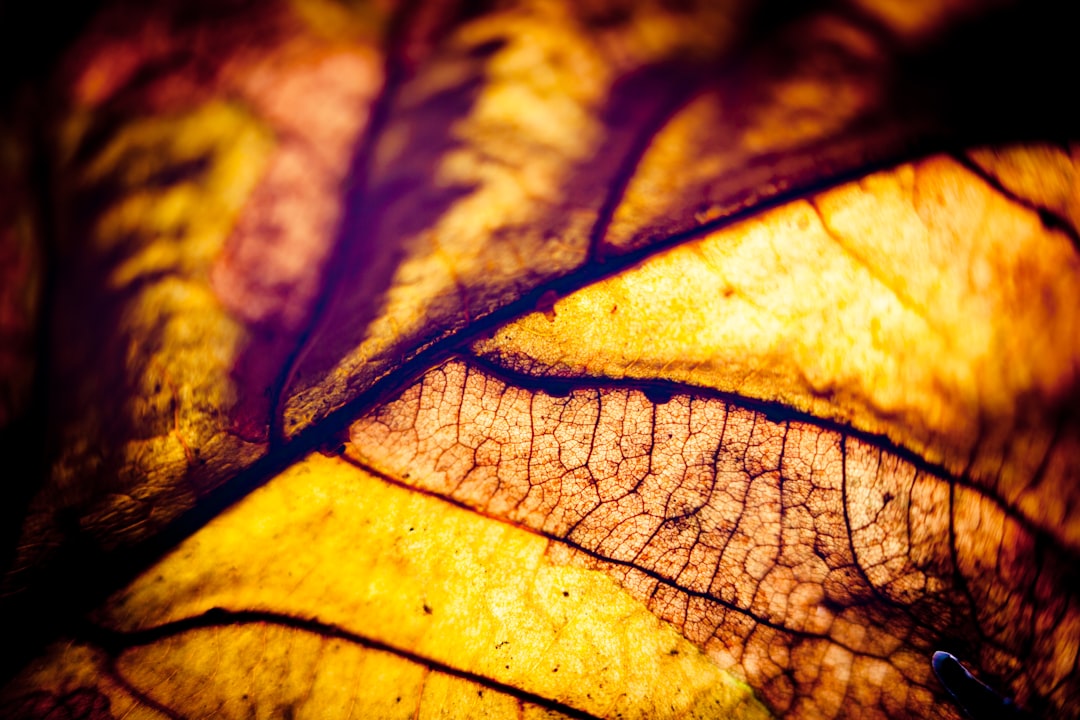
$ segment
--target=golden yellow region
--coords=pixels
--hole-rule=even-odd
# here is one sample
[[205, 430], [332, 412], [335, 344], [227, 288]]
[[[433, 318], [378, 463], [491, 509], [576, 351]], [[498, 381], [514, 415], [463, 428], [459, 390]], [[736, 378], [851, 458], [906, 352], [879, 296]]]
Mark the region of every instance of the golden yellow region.
[[1030, 486], [1041, 463], [1066, 478], [1079, 449], [1071, 437], [1054, 438], [1059, 413], [1075, 388], [1080, 344], [1080, 259], [1067, 234], [1045, 227], [1035, 212], [1012, 203], [955, 161], [939, 158], [901, 167], [781, 208], [665, 252], [618, 276], [595, 283], [556, 302], [554, 317], [537, 312], [502, 327], [492, 339], [477, 341], [474, 351], [511, 369], [538, 375], [666, 379], [778, 403], [888, 437], [959, 474], [968, 472], [1073, 546], [1080, 546], [1080, 518], [1066, 516], [1078, 493], [1074, 482]]
[[[133, 648], [113, 667], [104, 653], [74, 642], [50, 646], [45, 656], [19, 678], [22, 683], [39, 689], [37, 695], [9, 699], [0, 692], [0, 702], [9, 702], [6, 709], [43, 708], [47, 711], [88, 696], [126, 720], [163, 720], [172, 716], [152, 707], [145, 699], [166, 696], [177, 698], [187, 717], [244, 718], [255, 716], [307, 718], [377, 718], [381, 720], [434, 720], [438, 718], [514, 718], [518, 720], [558, 720], [577, 716], [543, 704], [522, 699], [455, 674], [437, 671], [387, 651], [371, 649], [343, 640], [328, 639], [260, 624], [239, 628], [217, 628], [213, 631], [194, 631], [154, 646]], [[255, 658], [260, 662], [258, 670], [241, 675], [223, 670], [238, 662], [247, 667]], [[138, 686], [153, 685], [154, 693], [139, 696]], [[218, 648], [220, 655], [206, 653], [208, 643]]]
[[[325, 717], [327, 707], [390, 707], [402, 692], [410, 714], [431, 695], [433, 711], [444, 694], [458, 692], [450, 679], [425, 687], [423, 677], [429, 668], [465, 679], [472, 690], [509, 696], [484, 708], [516, 717], [518, 699], [603, 717], [769, 717], [748, 688], [719, 670], [700, 651], [600, 572], [554, 565], [547, 557], [548, 539], [382, 480], [341, 459], [314, 455], [297, 464], [191, 537], [96, 612], [95, 621], [125, 634], [199, 616], [213, 609], [264, 612], [283, 619], [193, 628], [120, 652], [116, 672], [140, 693], [187, 716], [201, 716], [213, 706], [226, 716], [241, 716], [260, 702], [296, 702], [301, 716]], [[72, 662], [56, 649], [50, 662], [31, 670], [13, 686], [68, 687], [86, 682], [86, 665], [103, 666], [87, 649]], [[288, 619], [311, 621], [359, 639], [356, 643], [288, 625]], [[82, 678], [56, 681], [55, 663], [73, 665], [59, 675]], [[98, 684], [108, 692], [115, 680], [105, 677]]]
[[[435, 670], [387, 651], [370, 649], [344, 640], [330, 639], [268, 625], [258, 625], [197, 631], [178, 637], [175, 641], [133, 650], [122, 658], [118, 671], [137, 685], [154, 687], [156, 695], [168, 695], [192, 717], [240, 718], [259, 717], [327, 718], [376, 718], [380, 720], [434, 720], [438, 718], [566, 718], [566, 715], [462, 677]], [[242, 674], [229, 670], [235, 666], [250, 669]], [[207, 646], [217, 647], [218, 653], [206, 653]]]
[[36, 688], [36, 695], [12, 697], [10, 692], [0, 692], [0, 702], [7, 711], [36, 707], [41, 713], [88, 697], [124, 720], [161, 720], [176, 716], [154, 708], [154, 703], [168, 697], [172, 706], [183, 708], [183, 717], [247, 718], [253, 717], [336, 718], [377, 718], [381, 720], [431, 720], [444, 717], [487, 717], [538, 720], [572, 717], [558, 710], [508, 694], [461, 676], [438, 671], [393, 653], [342, 640], [261, 623], [240, 626], [193, 630], [152, 645], [133, 647], [113, 662], [106, 653], [79, 642], [59, 643], [48, 648], [44, 656], [19, 676], [18, 685]]
[[213, 608], [262, 611], [286, 618], [314, 621], [360, 638], [357, 642], [269, 621], [195, 627], [123, 649], [114, 657], [81, 641], [54, 645], [0, 694], [0, 705], [25, 695], [28, 688], [61, 696], [77, 691], [101, 693], [124, 718], [164, 717], [153, 708], [159, 704], [188, 717], [247, 717], [252, 712], [291, 713], [296, 717], [440, 717], [451, 707], [455, 717], [562, 717], [561, 709], [608, 717], [769, 717], [747, 688], [723, 673], [686, 640], [598, 572], [551, 565], [544, 538], [387, 483], [342, 460], [315, 455], [296, 465], [203, 529], [97, 611], [95, 622], [128, 633], [198, 616]]

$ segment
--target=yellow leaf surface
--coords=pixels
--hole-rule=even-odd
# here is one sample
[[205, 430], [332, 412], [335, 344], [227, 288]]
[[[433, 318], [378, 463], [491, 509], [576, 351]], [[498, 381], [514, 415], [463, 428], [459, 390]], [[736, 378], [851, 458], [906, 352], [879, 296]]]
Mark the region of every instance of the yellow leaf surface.
[[1080, 431], [1075, 413], [1080, 335], [1080, 256], [1069, 235], [1043, 224], [1035, 211], [1015, 204], [954, 160], [935, 158], [868, 177], [698, 238], [557, 301], [551, 313], [534, 312], [499, 329], [492, 339], [477, 341], [473, 350], [509, 370], [538, 377], [583, 377], [672, 381], [771, 402], [883, 436], [957, 475], [964, 475], [1073, 549], [1080, 548], [1080, 481]]
[[[24, 417], [0, 448], [31, 460], [3, 492], [8, 529], [0, 607], [5, 639], [0, 715], [16, 717], [649, 717], [996, 718], [1012, 700], [1036, 716], [1077, 717], [1080, 610], [1072, 569], [1080, 545], [1076, 133], [1080, 118], [1057, 78], [1070, 63], [1069, 10], [1015, 2], [912, 4], [857, 0], [777, 8], [756, 3], [527, 0], [496, 4], [303, 0], [227, 4], [168, 0], [143, 7], [108, 1], [51, 67], [28, 70], [18, 122], [2, 120], [0, 250], [7, 259], [0, 309], [41, 340], [0, 371]], [[26, 244], [45, 261], [46, 313], [34, 320], [34, 265], [22, 261]], [[953, 652], [975, 677], [940, 661]], [[19, 387], [34, 361], [35, 387]]]
[[549, 540], [527, 530], [489, 520], [431, 496], [414, 493], [341, 460], [313, 454], [216, 519], [104, 604], [91, 621], [113, 632], [97, 633], [109, 659], [79, 646], [56, 648], [45, 667], [35, 667], [23, 682], [63, 694], [75, 687], [95, 685], [119, 706], [127, 695], [152, 709], [161, 705], [182, 716], [246, 717], [250, 711], [280, 716], [288, 705], [296, 717], [357, 716], [470, 716], [469, 706], [454, 699], [458, 694], [498, 716], [516, 717], [523, 703], [594, 717], [769, 717], [746, 686], [727, 677], [691, 644], [599, 572], [554, 564], [548, 557]]

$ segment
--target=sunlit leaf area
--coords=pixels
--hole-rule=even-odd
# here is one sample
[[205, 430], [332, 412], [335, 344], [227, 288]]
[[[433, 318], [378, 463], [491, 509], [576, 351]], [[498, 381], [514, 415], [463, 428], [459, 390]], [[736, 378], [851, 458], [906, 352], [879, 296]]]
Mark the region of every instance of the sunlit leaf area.
[[66, 9], [17, 2], [0, 6], [0, 397], [0, 625], [3, 629], [0, 717], [16, 720], [223, 718], [688, 718], [903, 719], [1080, 718], [1080, 113], [1074, 106], [1076, 16], [1064, 3], [858, 0], [787, 4], [734, 0], [261, 0], [114, 1]]

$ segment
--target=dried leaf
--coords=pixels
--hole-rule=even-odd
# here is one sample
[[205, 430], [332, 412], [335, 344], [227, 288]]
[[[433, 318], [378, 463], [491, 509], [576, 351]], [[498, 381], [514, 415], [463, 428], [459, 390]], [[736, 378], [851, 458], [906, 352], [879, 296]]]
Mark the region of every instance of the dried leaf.
[[[13, 493], [35, 496], [2, 585], [5, 623], [21, 626], [0, 708], [13, 717], [296, 714], [588, 716], [760, 716], [766, 710], [792, 717], [958, 717], [966, 701], [930, 664], [947, 649], [990, 687], [1035, 713], [1075, 717], [1077, 703], [1076, 508], [1077, 427], [1075, 115], [1055, 71], [1069, 64], [1069, 11], [1017, 3], [844, 3], [777, 10], [754, 3], [391, 3], [284, 1], [107, 6], [69, 49], [49, 83], [27, 88], [36, 140], [17, 161], [15, 191], [46, 210], [51, 310], [34, 416], [47, 418], [48, 473]], [[872, 172], [943, 148], [980, 148]], [[34, 272], [4, 267], [22, 294]], [[0, 387], [17, 387], [27, 354]], [[45, 180], [30, 188], [23, 164]]]

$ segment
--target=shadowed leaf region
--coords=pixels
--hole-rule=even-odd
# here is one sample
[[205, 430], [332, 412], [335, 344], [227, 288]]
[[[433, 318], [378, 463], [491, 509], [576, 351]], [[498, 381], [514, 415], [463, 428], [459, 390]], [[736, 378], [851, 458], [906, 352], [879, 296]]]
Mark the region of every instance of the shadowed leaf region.
[[367, 125], [368, 107], [382, 87], [376, 16], [352, 32], [327, 34], [319, 22], [321, 2], [269, 5], [257, 15], [234, 8], [201, 23], [166, 3], [136, 14], [107, 8], [65, 56], [57, 73], [41, 163], [56, 168], [47, 198], [39, 198], [39, 210], [50, 217], [53, 280], [49, 314], [47, 398], [49, 470], [25, 520], [17, 559], [4, 577], [3, 594], [17, 594], [36, 584], [61, 552], [130, 547], [154, 535], [232, 475], [266, 453], [268, 420], [282, 365], [293, 350], [319, 296], [341, 209], [337, 199], [349, 169], [349, 151]]

